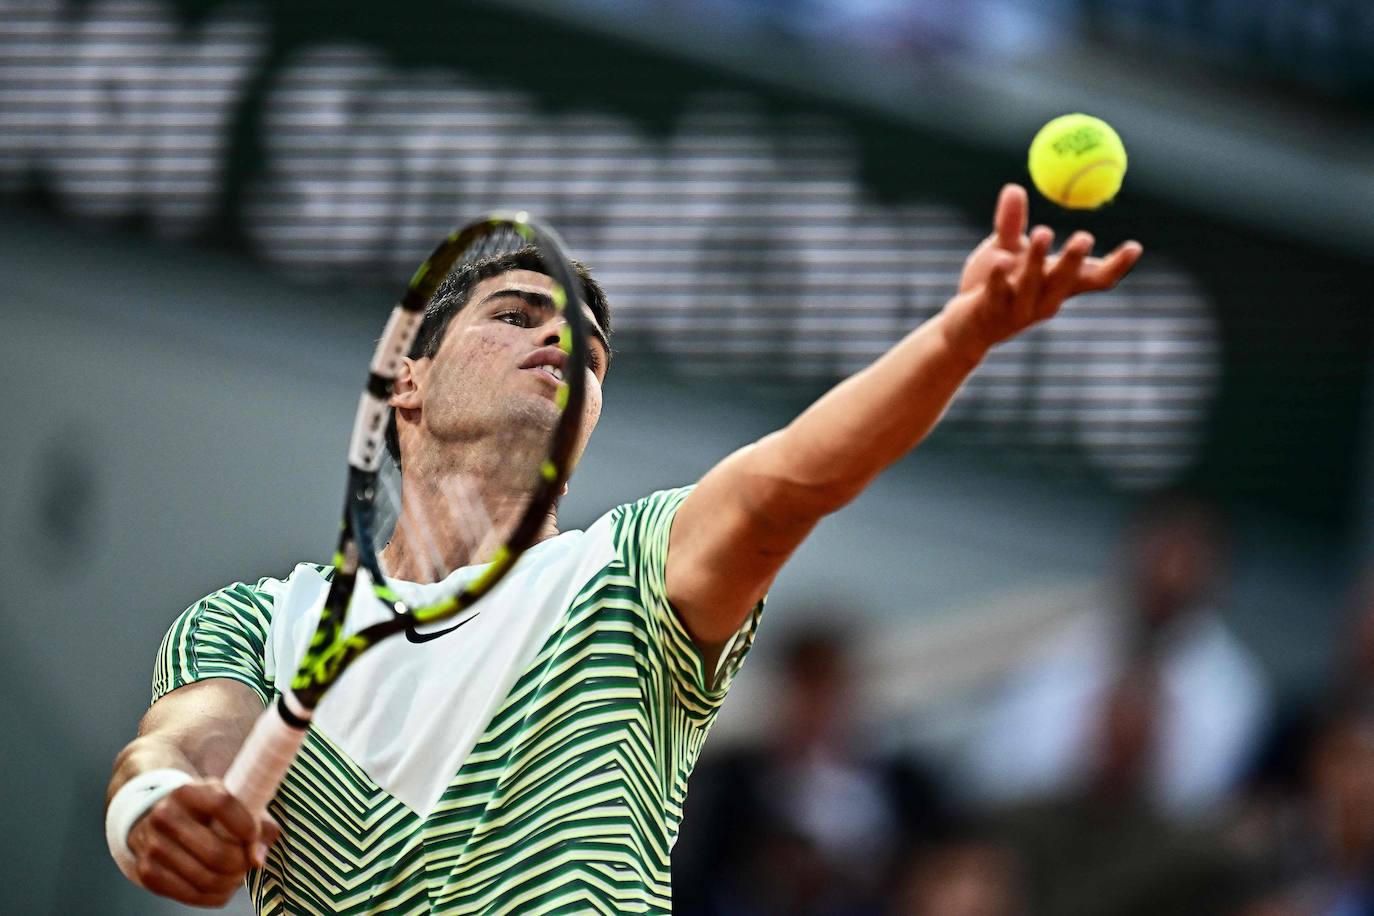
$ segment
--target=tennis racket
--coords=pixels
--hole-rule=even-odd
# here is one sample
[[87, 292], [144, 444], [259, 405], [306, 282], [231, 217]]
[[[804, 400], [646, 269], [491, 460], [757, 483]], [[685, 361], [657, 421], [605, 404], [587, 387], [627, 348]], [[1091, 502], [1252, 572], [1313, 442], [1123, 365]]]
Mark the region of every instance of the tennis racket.
[[[260, 716], [224, 777], [227, 788], [255, 815], [264, 812], [299, 750], [314, 712], [326, 693], [360, 655], [390, 635], [459, 616], [492, 590], [537, 539], [563, 489], [575, 455], [583, 409], [588, 323], [582, 311], [582, 284], [555, 233], [522, 213], [501, 213], [450, 233], [415, 273], [377, 343], [355, 419], [348, 452], [347, 487], [333, 576], [312, 638], [289, 687]], [[400, 446], [400, 468], [388, 453], [388, 427], [395, 421], [390, 403], [404, 357], [435, 354], [412, 352], [427, 316], [432, 324], [448, 314], [440, 342], [448, 371], [463, 357], [463, 340], [497, 341], [514, 352], [531, 352], [526, 366], [499, 364], [506, 386], [495, 413], [485, 404], [464, 404], [461, 389], [453, 399], [456, 412], [447, 422], [459, 434], [453, 448], [462, 452], [465, 421], [487, 460], [486, 472], [500, 475], [499, 488], [453, 470], [465, 462], [422, 462], [414, 467]], [[348, 626], [350, 607], [366, 596], [375, 596], [391, 614], [360, 628]]]

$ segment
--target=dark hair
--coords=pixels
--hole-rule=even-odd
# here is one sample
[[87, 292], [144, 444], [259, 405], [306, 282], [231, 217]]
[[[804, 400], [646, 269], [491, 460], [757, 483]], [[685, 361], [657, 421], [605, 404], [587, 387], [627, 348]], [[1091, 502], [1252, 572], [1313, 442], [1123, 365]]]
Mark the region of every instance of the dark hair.
[[[452, 270], [440, 285], [427, 308], [410, 353], [412, 359], [431, 358], [437, 354], [452, 318], [466, 305], [473, 290], [481, 281], [514, 270], [526, 270], [548, 274], [543, 260], [536, 248], [527, 247], [519, 250], [491, 256], [462, 264]], [[589, 308], [603, 335], [609, 342], [611, 331], [609, 305], [601, 287], [582, 263], [572, 260], [571, 264], [580, 282], [582, 299]], [[396, 418], [394, 412], [389, 418], [386, 435], [387, 450], [399, 468], [401, 460]]]

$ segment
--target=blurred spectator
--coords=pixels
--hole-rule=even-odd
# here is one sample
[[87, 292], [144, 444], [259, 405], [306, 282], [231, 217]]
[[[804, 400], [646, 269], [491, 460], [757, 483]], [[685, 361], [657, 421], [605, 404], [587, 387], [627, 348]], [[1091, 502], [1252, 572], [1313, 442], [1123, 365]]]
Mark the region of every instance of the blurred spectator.
[[1133, 665], [1109, 687], [1092, 730], [1089, 776], [1084, 786], [1064, 796], [1012, 809], [1000, 818], [1003, 836], [1024, 863], [1029, 911], [1040, 916], [1141, 916], [1230, 914], [1240, 895], [1240, 860], [1223, 845], [1220, 834], [1179, 826], [1160, 814], [1148, 796], [1149, 778], [1164, 707], [1163, 679], [1149, 661]]
[[1241, 916], [1289, 916], [1374, 916], [1374, 711], [1367, 707], [1348, 705], [1329, 710], [1307, 733], [1307, 737], [1288, 759], [1298, 759], [1297, 771], [1286, 773], [1268, 772], [1252, 794], [1241, 825], [1252, 848], [1258, 832], [1260, 865], [1271, 878], [1272, 887], [1241, 912]]
[[1332, 662], [1320, 682], [1304, 684], [1288, 696], [1284, 709], [1277, 715], [1261, 745], [1245, 796], [1245, 812], [1239, 823], [1249, 842], [1262, 844], [1264, 836], [1279, 829], [1272, 821], [1291, 813], [1284, 808], [1308, 792], [1307, 771], [1313, 744], [1338, 710], [1374, 709], [1374, 571], [1367, 572], [1349, 595], [1344, 625], [1338, 627], [1329, 655]]
[[680, 838], [674, 849], [674, 911], [683, 914], [847, 916], [880, 912], [880, 901], [898, 850], [905, 847], [909, 834], [921, 832], [939, 810], [928, 781], [915, 767], [875, 761], [855, 727], [853, 684], [841, 636], [825, 630], [809, 630], [794, 637], [786, 651], [773, 728], [760, 745], [703, 759], [693, 775]]
[[1374, 571], [1369, 571], [1355, 590], [1350, 605], [1350, 624], [1348, 630], [1335, 648], [1338, 663], [1337, 674], [1332, 685], [1335, 702], [1344, 705], [1361, 705], [1374, 709]]
[[1318, 834], [1314, 844], [1321, 856], [1317, 874], [1326, 890], [1315, 901], [1320, 908], [1312, 911], [1327, 916], [1367, 916], [1374, 913], [1374, 717], [1367, 708], [1351, 708], [1336, 715], [1318, 733], [1309, 762], [1310, 798]]
[[1025, 916], [1029, 912], [1023, 904], [1022, 871], [1019, 860], [1013, 851], [981, 832], [963, 831], [918, 847], [908, 859], [895, 883], [889, 916]]
[[1143, 658], [1156, 668], [1159, 683], [1157, 735], [1143, 773], [1149, 797], [1169, 815], [1186, 818], [1208, 813], [1234, 787], [1252, 758], [1270, 711], [1269, 689], [1261, 668], [1219, 617], [1213, 603], [1226, 571], [1224, 540], [1218, 517], [1204, 505], [1180, 495], [1171, 495], [1150, 503], [1131, 535], [1115, 606], [1077, 621], [1043, 647], [1015, 674], [971, 752], [970, 778], [974, 792], [983, 799], [1002, 802], [1081, 790], [1090, 774], [1092, 730], [1122, 674]]
[[1275, 887], [1242, 916], [1296, 913], [1311, 916], [1374, 916], [1374, 577], [1367, 576], [1354, 593], [1348, 625], [1340, 630], [1332, 655], [1337, 662], [1325, 688], [1272, 732], [1237, 822], [1236, 833], [1276, 880]]

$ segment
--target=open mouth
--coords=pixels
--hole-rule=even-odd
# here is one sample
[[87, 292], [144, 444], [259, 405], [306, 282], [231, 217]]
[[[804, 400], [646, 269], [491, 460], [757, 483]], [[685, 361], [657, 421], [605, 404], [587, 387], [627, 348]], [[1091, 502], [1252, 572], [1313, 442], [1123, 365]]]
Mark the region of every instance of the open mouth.
[[520, 365], [520, 369], [538, 372], [546, 375], [556, 384], [562, 383], [564, 379], [564, 369], [567, 359], [567, 354], [557, 347], [547, 346], [530, 353]]
[[534, 367], [533, 371], [537, 371], [546, 374], [558, 382], [562, 382], [564, 377], [561, 368], [554, 366], [545, 364]]

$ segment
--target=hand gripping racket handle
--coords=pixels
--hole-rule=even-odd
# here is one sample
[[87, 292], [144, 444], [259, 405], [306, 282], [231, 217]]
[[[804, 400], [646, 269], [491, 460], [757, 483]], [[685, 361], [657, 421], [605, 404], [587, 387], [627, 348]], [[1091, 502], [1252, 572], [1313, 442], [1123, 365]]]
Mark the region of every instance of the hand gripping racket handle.
[[255, 818], [261, 818], [296, 756], [308, 729], [308, 715], [302, 716], [288, 704], [285, 695], [260, 715], [224, 777], [225, 786]]

